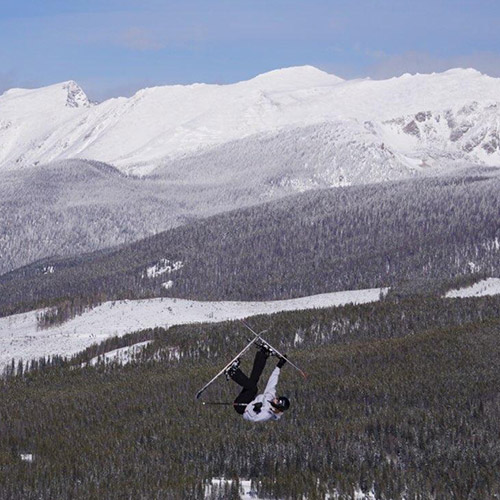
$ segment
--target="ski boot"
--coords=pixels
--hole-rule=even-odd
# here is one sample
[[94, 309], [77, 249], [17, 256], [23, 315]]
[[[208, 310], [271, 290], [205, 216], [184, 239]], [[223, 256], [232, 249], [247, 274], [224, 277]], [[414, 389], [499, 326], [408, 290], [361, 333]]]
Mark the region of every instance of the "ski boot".
[[240, 360], [238, 357], [225, 371], [224, 373], [226, 377], [227, 380], [230, 380], [235, 373], [239, 368], [240, 364]]
[[277, 356], [277, 353], [264, 341], [259, 339], [254, 342], [255, 346], [260, 350], [266, 354], [266, 356]]

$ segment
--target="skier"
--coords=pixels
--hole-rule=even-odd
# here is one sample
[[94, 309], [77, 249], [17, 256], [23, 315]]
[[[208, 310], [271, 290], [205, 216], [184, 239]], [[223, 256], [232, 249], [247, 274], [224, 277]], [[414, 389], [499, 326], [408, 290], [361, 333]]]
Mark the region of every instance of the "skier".
[[[243, 419], [254, 422], [261, 422], [269, 420], [278, 420], [289, 407], [291, 405], [287, 397], [276, 397], [276, 388], [281, 369], [287, 361], [286, 357], [277, 355], [269, 346], [262, 342], [255, 342], [258, 347], [250, 377], [246, 376], [239, 367], [240, 362], [239, 358], [226, 370], [226, 374], [233, 380], [243, 388], [235, 400], [233, 406], [236, 412], [243, 416]], [[279, 360], [270, 377], [263, 393], [257, 396], [258, 390], [257, 384], [266, 364], [267, 360], [272, 354], [278, 356]]]

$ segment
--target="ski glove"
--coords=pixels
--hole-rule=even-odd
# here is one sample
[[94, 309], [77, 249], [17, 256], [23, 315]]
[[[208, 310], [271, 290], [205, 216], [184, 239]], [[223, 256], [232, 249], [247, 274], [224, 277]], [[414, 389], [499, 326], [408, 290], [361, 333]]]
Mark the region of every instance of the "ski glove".
[[260, 403], [256, 403], [253, 405], [253, 409], [256, 414], [259, 414], [263, 405], [263, 403], [259, 402]]
[[282, 358], [281, 356], [277, 364], [277, 367], [281, 369], [285, 364], [287, 361], [286, 357], [284, 355]]

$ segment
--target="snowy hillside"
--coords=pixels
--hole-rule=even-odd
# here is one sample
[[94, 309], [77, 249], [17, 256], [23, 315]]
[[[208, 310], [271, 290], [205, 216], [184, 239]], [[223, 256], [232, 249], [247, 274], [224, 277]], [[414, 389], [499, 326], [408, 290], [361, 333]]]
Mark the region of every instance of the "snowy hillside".
[[471, 286], [447, 292], [446, 297], [449, 298], [456, 298], [477, 297], [497, 295], [500, 295], [500, 278], [489, 278], [476, 283]]
[[162, 162], [150, 175], [181, 185], [188, 179], [193, 183], [205, 183], [210, 180], [214, 185], [218, 182], [227, 186], [233, 186], [233, 192], [237, 192], [235, 188], [244, 186], [246, 190], [254, 189], [256, 197], [262, 201], [312, 189], [335, 187], [403, 179], [429, 171], [386, 147], [367, 125], [355, 120], [328, 122], [303, 127], [282, 129], [272, 133], [263, 133], [223, 144], [198, 153]]
[[[429, 166], [463, 162], [497, 165], [500, 159], [499, 119], [500, 79], [492, 78], [473, 70], [452, 70], [439, 74], [403, 76], [382, 81], [362, 80], [346, 81], [309, 66], [272, 71], [245, 82], [227, 85], [178, 85], [143, 89], [130, 98], [111, 99], [93, 106], [75, 82], [67, 82], [36, 90], [11, 90], [0, 96], [0, 169], [13, 169], [66, 158], [85, 158], [108, 162], [126, 172], [147, 174], [167, 161], [193, 154], [201, 154], [215, 146], [257, 136], [259, 140], [282, 131], [292, 136], [308, 125], [322, 125], [335, 130], [318, 147], [326, 165], [339, 165], [347, 170], [357, 167], [361, 156], [366, 167], [382, 174], [386, 169], [418, 171]], [[302, 145], [297, 142], [296, 158], [300, 158]], [[331, 185], [338, 185], [338, 174]], [[259, 163], [258, 154], [252, 161]]]
[[124, 175], [106, 164], [85, 160], [61, 160], [43, 166], [3, 172], [0, 176], [0, 274], [45, 257], [74, 255], [140, 239], [181, 224], [188, 218], [207, 216], [261, 201], [257, 192], [260, 186], [241, 194], [235, 199], [231, 186], [221, 185], [205, 186], [187, 185], [181, 186], [151, 178], [143, 179]]
[[51, 355], [72, 355], [93, 344], [114, 336], [121, 336], [131, 332], [159, 326], [166, 327], [182, 324], [200, 322], [218, 322], [262, 314], [271, 314], [276, 312], [337, 306], [352, 303], [364, 303], [377, 301], [385, 289], [367, 289], [332, 293], [288, 300], [261, 302], [202, 302], [165, 298], [145, 300], [108, 302], [57, 327], [40, 330], [37, 327], [37, 316], [40, 311], [36, 311], [0, 318], [0, 373], [13, 358], [26, 360]]

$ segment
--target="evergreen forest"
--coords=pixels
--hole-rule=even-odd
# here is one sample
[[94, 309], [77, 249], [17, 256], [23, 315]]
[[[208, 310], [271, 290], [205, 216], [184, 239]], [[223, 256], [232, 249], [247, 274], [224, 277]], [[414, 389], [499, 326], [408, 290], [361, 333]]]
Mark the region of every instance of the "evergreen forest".
[[[404, 293], [407, 288], [440, 295], [448, 288], [458, 286], [483, 276], [500, 276], [500, 177], [482, 169], [480, 174], [432, 178], [314, 191], [253, 207], [224, 213], [170, 230], [132, 244], [65, 259], [46, 259], [0, 276], [0, 314], [5, 315], [48, 306], [56, 308], [42, 322], [42, 326], [63, 321], [103, 301], [164, 296], [203, 300], [272, 300], [298, 297], [326, 292], [390, 286], [394, 293]], [[183, 263], [181, 268], [169, 274], [148, 278], [146, 270], [163, 260]]]
[[[305, 381], [288, 365], [283, 368], [278, 388], [293, 404], [279, 422], [257, 425], [245, 421], [228, 406], [205, 406], [193, 399], [196, 391], [246, 343], [247, 333], [240, 323], [202, 324], [150, 330], [94, 347], [70, 360], [40, 360], [28, 369], [14, 369], [0, 381], [0, 488], [2, 499], [203, 499], [214, 476], [235, 480], [230, 487], [212, 491], [210, 499], [238, 498], [238, 480], [249, 479], [261, 498], [292, 499], [326, 499], [328, 494], [351, 500], [355, 490], [374, 494], [377, 499], [495, 499], [500, 493], [499, 375], [500, 351], [500, 297], [445, 299], [419, 295], [412, 297], [388, 297], [378, 303], [259, 316], [248, 320], [256, 330], [268, 329], [267, 338], [310, 374]], [[122, 366], [110, 364], [91, 368], [83, 363], [103, 350], [141, 339], [153, 340], [136, 362]], [[233, 382], [221, 378], [202, 396], [205, 402], [230, 402], [238, 392]], [[244, 371], [250, 369], [252, 351], [241, 361]], [[271, 357], [263, 377], [268, 376], [276, 361]], [[34, 456], [29, 463], [19, 458], [28, 452]], [[168, 356], [172, 348], [180, 355]]]
[[[51, 328], [108, 300], [172, 297], [202, 300], [277, 300], [345, 290], [390, 287], [375, 303], [289, 312], [246, 318], [250, 324], [309, 374], [304, 381], [289, 363], [282, 370], [277, 392], [290, 398], [292, 405], [280, 421], [261, 425], [245, 422], [230, 406], [239, 389], [221, 376], [197, 402], [194, 394], [243, 348], [251, 335], [239, 321], [141, 330], [96, 344], [70, 358], [59, 356], [12, 361], [0, 377], [0, 500], [202, 499], [217, 500], [239, 498], [239, 481], [250, 480], [259, 499], [353, 499], [359, 491], [380, 500], [480, 500], [500, 497], [500, 295], [470, 298], [445, 298], [446, 291], [500, 275], [500, 179], [497, 169], [478, 169], [446, 176], [313, 191], [192, 221], [186, 205], [186, 224], [132, 243], [121, 233], [115, 247], [69, 257], [44, 258], [0, 276], [0, 317], [40, 308], [38, 328]], [[127, 180], [98, 163], [81, 172], [75, 163], [69, 175], [94, 176], [105, 190], [111, 176], [124, 185], [120, 195], [142, 180]], [[91, 362], [109, 351], [149, 341], [135, 359], [127, 364]], [[101, 244], [107, 241], [119, 214], [113, 204]], [[243, 370], [250, 370], [254, 349], [242, 358]], [[210, 487], [214, 478], [232, 480], [221, 488]], [[101, 208], [87, 206], [90, 214], [99, 222]], [[277, 360], [271, 357], [263, 377], [267, 378]], [[142, 208], [147, 212], [162, 203], [160, 198]], [[152, 226], [163, 226], [157, 211]], [[10, 223], [23, 225], [22, 217]]]

